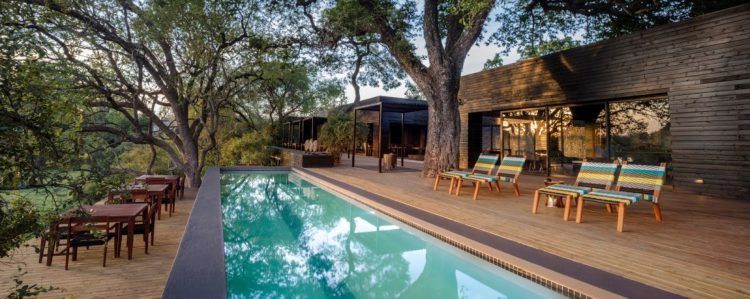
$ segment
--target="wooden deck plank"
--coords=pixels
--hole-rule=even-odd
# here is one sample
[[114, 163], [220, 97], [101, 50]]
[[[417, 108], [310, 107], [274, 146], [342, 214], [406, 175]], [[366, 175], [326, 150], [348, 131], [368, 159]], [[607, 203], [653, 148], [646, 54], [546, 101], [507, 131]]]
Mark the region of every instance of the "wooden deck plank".
[[[19, 265], [23, 265], [28, 273], [22, 279], [28, 284], [38, 283], [43, 286], [53, 286], [64, 289], [40, 295], [39, 298], [59, 298], [63, 297], [84, 298], [160, 298], [183, 234], [184, 228], [191, 211], [197, 190], [187, 189], [183, 200], [178, 200], [172, 218], [165, 213], [156, 225], [155, 245], [149, 247], [149, 255], [144, 254], [143, 242], [139, 235], [135, 236], [133, 259], [128, 261], [123, 245], [123, 257], [113, 258], [113, 242], [109, 243], [107, 267], [102, 267], [102, 246], [97, 246], [90, 249], [80, 249], [78, 261], [70, 262], [69, 271], [64, 270], [65, 256], [55, 256], [51, 267], [38, 263], [38, 256], [31, 247], [21, 248], [9, 259], [0, 259], [0, 290], [8, 290], [14, 285], [11, 276]], [[27, 244], [39, 246], [38, 240], [32, 240]]]
[[[542, 186], [543, 176], [523, 175], [521, 179], [521, 197], [514, 196], [510, 185], [503, 185], [500, 193], [481, 188], [477, 201], [472, 200], [469, 190], [459, 196], [447, 195], [447, 181], [441, 184], [439, 191], [432, 191], [434, 179], [421, 178], [419, 172], [395, 172], [379, 174], [371, 170], [376, 161], [370, 157], [357, 157], [357, 164], [363, 166], [352, 168], [346, 159], [336, 168], [308, 170], [401, 202], [527, 245], [647, 284], [690, 297], [714, 297], [733, 298], [750, 296], [750, 221], [750, 203], [729, 199], [721, 199], [684, 192], [667, 187], [661, 200], [664, 222], [660, 223], [654, 219], [650, 204], [640, 203], [628, 208], [624, 233], [616, 233], [616, 214], [608, 214], [602, 205], [591, 204], [584, 207], [583, 224], [562, 221], [562, 209], [541, 207], [539, 214], [531, 215], [531, 204], [534, 190]], [[410, 163], [406, 167], [420, 168], [420, 164]]]

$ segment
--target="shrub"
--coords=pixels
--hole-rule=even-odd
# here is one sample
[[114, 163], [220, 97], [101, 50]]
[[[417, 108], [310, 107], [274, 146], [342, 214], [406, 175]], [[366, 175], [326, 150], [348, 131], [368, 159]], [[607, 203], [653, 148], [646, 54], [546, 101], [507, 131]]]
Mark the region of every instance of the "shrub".
[[231, 139], [226, 142], [221, 150], [221, 165], [270, 165], [271, 161], [272, 151], [266, 147], [271, 144], [270, 132], [266, 131], [260, 132], [258, 130], [243, 134], [241, 137]]
[[[318, 141], [320, 145], [333, 156], [335, 163], [339, 163], [341, 154], [350, 149], [352, 145], [353, 119], [352, 114], [341, 112], [337, 110], [331, 110], [328, 115], [327, 122], [321, 128], [319, 135]], [[366, 125], [358, 121], [356, 125], [357, 131], [357, 135], [356, 145], [365, 142], [368, 134]]]

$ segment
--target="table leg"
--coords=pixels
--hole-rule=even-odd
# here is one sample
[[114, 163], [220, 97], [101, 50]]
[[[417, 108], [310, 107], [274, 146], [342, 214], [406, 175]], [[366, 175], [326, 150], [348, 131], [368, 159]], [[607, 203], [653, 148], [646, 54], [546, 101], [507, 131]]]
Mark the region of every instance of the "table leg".
[[162, 202], [163, 194], [159, 194], [157, 197], [157, 216], [158, 220], [161, 220], [161, 212]]
[[59, 237], [55, 239], [50, 238], [47, 243], [48, 248], [47, 250], [46, 265], [50, 267], [52, 263], [52, 259], [55, 252], [55, 247], [57, 247], [57, 242], [59, 242]]
[[145, 246], [145, 254], [148, 254], [149, 239], [149, 235], [150, 231], [149, 232], [150, 224], [150, 217], [148, 217], [150, 207], [148, 207], [144, 210], [142, 218], [144, 226], [144, 231], [143, 238]]
[[128, 259], [131, 260], [132, 258], [132, 253], [134, 238], [134, 233], [135, 217], [131, 217], [128, 222], [128, 234], [127, 241]]

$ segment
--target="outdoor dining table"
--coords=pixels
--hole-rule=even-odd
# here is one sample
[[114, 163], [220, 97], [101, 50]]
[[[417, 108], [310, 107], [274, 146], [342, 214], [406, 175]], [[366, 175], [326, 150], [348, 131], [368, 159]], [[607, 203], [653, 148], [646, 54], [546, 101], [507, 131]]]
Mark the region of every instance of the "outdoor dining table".
[[[127, 239], [127, 249], [128, 259], [132, 260], [132, 253], [134, 238], [134, 228], [137, 216], [142, 216], [142, 220], [146, 229], [144, 236], [145, 240], [148, 240], [148, 236], [149, 220], [147, 216], [148, 212], [148, 204], [137, 204], [126, 204], [104, 205], [84, 205], [70, 209], [61, 215], [63, 219], [72, 219], [78, 221], [105, 222], [108, 218], [110, 222], [122, 222], [127, 223], [128, 232]], [[82, 211], [87, 213], [88, 215], [84, 217], [78, 216], [76, 211]], [[146, 242], [146, 253], [148, 253], [148, 242]], [[115, 250], [116, 256], [119, 256], [119, 250]], [[51, 245], [49, 250], [54, 250]]]
[[175, 186], [177, 186], [178, 180], [179, 180], [179, 176], [173, 175], [141, 175], [134, 180], [144, 182], [149, 183], [151, 182], [149, 181], [167, 181]]
[[177, 189], [179, 182], [179, 176], [175, 175], [165, 175], [145, 174], [140, 176], [135, 179], [136, 182], [144, 182], [149, 184], [165, 182], [169, 183], [172, 188], [171, 190], [175, 199], [177, 194]]
[[148, 184], [146, 185], [131, 185], [125, 188], [127, 191], [136, 192], [141, 192], [146, 191], [149, 197], [154, 196], [156, 197], [158, 210], [157, 213], [157, 218], [161, 221], [161, 210], [162, 202], [165, 197], [170, 186], [166, 184]]

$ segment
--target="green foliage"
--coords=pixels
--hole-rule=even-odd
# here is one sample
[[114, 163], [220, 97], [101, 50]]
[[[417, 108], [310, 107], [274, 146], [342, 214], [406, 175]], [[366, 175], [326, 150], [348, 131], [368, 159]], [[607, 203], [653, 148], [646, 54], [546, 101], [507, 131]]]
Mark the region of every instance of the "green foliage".
[[31, 202], [21, 199], [15, 199], [7, 201], [0, 194], [0, 258], [7, 257], [15, 249], [19, 247], [29, 238], [41, 231], [41, 227], [38, 221], [39, 216], [36, 208]]
[[577, 1], [542, 0], [503, 1], [494, 20], [499, 24], [497, 31], [493, 32], [488, 42], [503, 46], [505, 50], [501, 53], [506, 54], [518, 47], [523, 58], [543, 55], [573, 47], [640, 31], [657, 26], [677, 22], [710, 12], [745, 3], [747, 0], [632, 0], [612, 2], [605, 0]]
[[253, 131], [245, 134], [238, 138], [231, 139], [223, 145], [221, 156], [221, 165], [270, 165], [272, 153], [268, 147], [271, 143], [270, 130], [263, 131]]
[[[352, 148], [352, 135], [355, 125], [351, 114], [346, 113], [336, 110], [330, 110], [328, 116], [326, 123], [321, 127], [319, 135], [318, 141], [323, 148], [333, 156], [335, 162], [339, 163], [341, 154]], [[358, 121], [356, 125], [357, 137], [355, 144], [360, 144], [365, 142], [368, 134], [366, 125]]]
[[[146, 145], [136, 144], [131, 146], [126, 150], [120, 154], [118, 158], [119, 164], [118, 166], [136, 172], [143, 172], [147, 170], [152, 158], [152, 152], [150, 146]], [[152, 167], [152, 173], [161, 174], [172, 173], [175, 169], [167, 155], [162, 148], [155, 148], [156, 154], [156, 158]]]
[[12, 277], [14, 284], [13, 288], [10, 292], [6, 297], [8, 299], [18, 299], [34, 297], [35, 298], [43, 293], [45, 293], [57, 290], [61, 290], [60, 288], [52, 286], [44, 286], [37, 284], [26, 284], [23, 280], [23, 276], [27, 274], [27, 271], [25, 271], [19, 266], [17, 269], [18, 272]]
[[483, 66], [483, 70], [486, 70], [498, 67], [503, 65], [503, 60], [500, 53], [496, 53], [493, 58], [486, 60], [486, 61]]
[[522, 58], [526, 58], [542, 56], [553, 53], [577, 47], [581, 45], [581, 41], [575, 40], [570, 37], [565, 37], [560, 39], [554, 39], [547, 41], [545, 41], [537, 45], [529, 45], [523, 48], [519, 51]]

